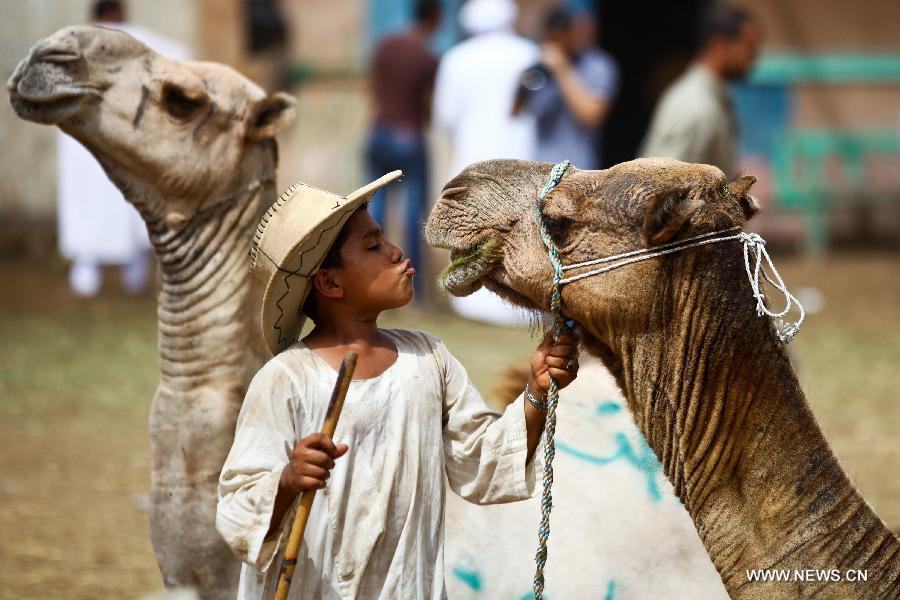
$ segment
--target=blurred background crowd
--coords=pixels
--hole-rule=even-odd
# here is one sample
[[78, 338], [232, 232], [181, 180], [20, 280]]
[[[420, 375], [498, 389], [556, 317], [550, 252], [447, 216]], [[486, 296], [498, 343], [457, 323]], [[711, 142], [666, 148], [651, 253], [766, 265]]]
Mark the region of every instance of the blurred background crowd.
[[[354, 189], [361, 181], [397, 167], [406, 173], [404, 189], [376, 201], [372, 210], [420, 265], [423, 250], [416, 234], [442, 184], [471, 161], [500, 157], [558, 161], [567, 158], [580, 168], [600, 168], [640, 156], [665, 156], [717, 165], [730, 175], [743, 171], [759, 178], [754, 191], [765, 207], [755, 226], [775, 243], [815, 255], [844, 242], [897, 246], [900, 230], [897, 203], [900, 194], [900, 7], [888, 0], [868, 0], [857, 6], [835, 1], [630, 3], [587, 0], [308, 0], [150, 1], [113, 2], [35, 0], [5, 3], [1, 61], [5, 78], [34, 41], [65, 24], [91, 22], [122, 28], [168, 56], [225, 62], [268, 89], [287, 89], [299, 99], [298, 121], [281, 141], [280, 187], [299, 179], [337, 191]], [[139, 241], [113, 239], [97, 248], [98, 213], [110, 223], [126, 217], [86, 208], [85, 198], [101, 196], [103, 183], [84, 174], [91, 160], [49, 130], [22, 122], [4, 102], [0, 109], [0, 134], [17, 142], [0, 166], [0, 251], [47, 251], [58, 232], [61, 253], [73, 263], [70, 278], [74, 294], [93, 296], [101, 287], [96, 264], [123, 264], [122, 285], [136, 293], [146, 288], [149, 254]], [[420, 298], [433, 296], [421, 277]]]
[[[753, 174], [762, 210], [750, 225], [787, 257], [782, 272], [813, 314], [794, 347], [801, 378], [836, 452], [890, 526], [900, 527], [900, 481], [883, 475], [900, 467], [896, 323], [900, 316], [900, 6], [895, 0], [622, 1], [565, 0], [0, 0], [0, 73], [5, 81], [35, 41], [70, 23], [96, 23], [125, 30], [164, 55], [228, 63], [269, 91], [286, 90], [297, 99], [297, 119], [279, 139], [278, 189], [300, 180], [343, 194], [392, 169], [404, 170], [404, 183], [375, 199], [370, 210], [417, 264], [418, 306], [386, 324], [426, 328], [439, 335], [470, 370], [476, 383], [489, 390], [503, 365], [526, 354], [529, 333], [452, 318], [433, 283], [447, 256], [426, 249], [420, 230], [444, 183], [471, 161], [500, 157], [572, 162], [581, 169], [602, 168], [640, 156], [665, 156], [717, 165], [728, 175]], [[107, 597], [118, 590], [159, 587], [142, 511], [147, 487], [146, 416], [156, 379], [153, 261], [142, 222], [83, 148], [54, 129], [22, 121], [4, 100], [0, 102], [0, 281], [0, 440], [0, 576], [13, 598], [67, 561], [83, 568], [76, 577], [56, 579], [63, 597]], [[452, 302], [455, 313], [505, 325], [518, 318], [483, 293]], [[45, 492], [49, 472], [65, 508], [46, 521], [54, 506]], [[16, 540], [12, 533], [24, 525], [48, 534]], [[105, 510], [74, 520], [71, 512], [97, 504]], [[96, 571], [113, 566], [120, 579]], [[487, 339], [497, 348], [487, 351], [476, 342]]]

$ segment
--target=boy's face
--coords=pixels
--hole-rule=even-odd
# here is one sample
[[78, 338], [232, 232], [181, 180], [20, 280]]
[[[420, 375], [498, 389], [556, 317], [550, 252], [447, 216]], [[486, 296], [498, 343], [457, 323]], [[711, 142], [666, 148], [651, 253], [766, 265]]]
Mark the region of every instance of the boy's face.
[[361, 208], [355, 212], [345, 226], [349, 229], [347, 239], [339, 251], [344, 266], [329, 270], [336, 281], [340, 283], [343, 290], [342, 301], [362, 312], [378, 312], [404, 306], [412, 300], [414, 293], [412, 280], [416, 272], [408, 259], [404, 259], [402, 249], [386, 240], [380, 227], [365, 209]]

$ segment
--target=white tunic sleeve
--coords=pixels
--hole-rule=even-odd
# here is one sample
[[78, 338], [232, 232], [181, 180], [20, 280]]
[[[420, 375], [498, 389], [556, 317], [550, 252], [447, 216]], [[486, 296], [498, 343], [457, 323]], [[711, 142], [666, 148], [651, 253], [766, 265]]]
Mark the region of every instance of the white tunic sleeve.
[[225, 462], [219, 480], [216, 528], [239, 558], [260, 571], [265, 571], [269, 566], [280, 544], [285, 527], [278, 527], [278, 534], [265, 539], [270, 524], [281, 473], [300, 434], [295, 430], [297, 403], [297, 387], [287, 370], [276, 358], [268, 362], [254, 377], [249, 387], [238, 418], [233, 445]]
[[[490, 410], [469, 379], [465, 370], [456, 358], [452, 356], [442, 343], [437, 342], [436, 355], [443, 366], [444, 386], [443, 439], [446, 471], [451, 489], [466, 500], [479, 504], [492, 504], [523, 500], [532, 496], [535, 486], [536, 460], [527, 461], [527, 436], [523, 395], [508, 406], [502, 415]], [[540, 456], [539, 447], [534, 456]]]

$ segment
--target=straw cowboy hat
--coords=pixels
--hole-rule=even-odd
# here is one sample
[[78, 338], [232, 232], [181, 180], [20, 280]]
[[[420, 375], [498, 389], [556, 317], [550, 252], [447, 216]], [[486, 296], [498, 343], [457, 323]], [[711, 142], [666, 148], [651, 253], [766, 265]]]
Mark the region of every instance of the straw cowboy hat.
[[260, 222], [250, 248], [251, 271], [266, 284], [261, 311], [261, 322], [263, 337], [274, 355], [296, 342], [306, 318], [301, 311], [308, 294], [312, 277], [318, 270], [341, 229], [355, 210], [365, 202], [377, 191], [402, 175], [402, 171], [394, 171], [344, 197], [303, 183], [294, 184], [270, 207]]

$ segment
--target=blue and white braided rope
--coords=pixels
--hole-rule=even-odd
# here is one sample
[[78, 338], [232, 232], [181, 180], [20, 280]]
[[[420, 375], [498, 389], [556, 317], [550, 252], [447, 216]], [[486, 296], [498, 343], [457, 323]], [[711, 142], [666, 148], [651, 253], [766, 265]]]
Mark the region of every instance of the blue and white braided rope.
[[[538, 533], [538, 548], [535, 556], [536, 570], [533, 582], [533, 596], [535, 600], [541, 600], [544, 587], [544, 569], [548, 556], [547, 543], [550, 532], [550, 515], [552, 507], [553, 462], [555, 455], [556, 410], [558, 402], [558, 382], [551, 377], [550, 385], [547, 396], [547, 411], [545, 423], [544, 465], [543, 486], [541, 505], [541, 517]], [[551, 296], [551, 312], [553, 319], [553, 337], [554, 343], [564, 331], [565, 325], [562, 315], [561, 282], [564, 276], [563, 266], [554, 243], [548, 232], [542, 217], [544, 198], [557, 186], [570, 164], [568, 160], [555, 165], [552, 170], [549, 179], [540, 194], [537, 204], [536, 214], [540, 227], [540, 236], [548, 251], [549, 259], [554, 270], [554, 280]]]

